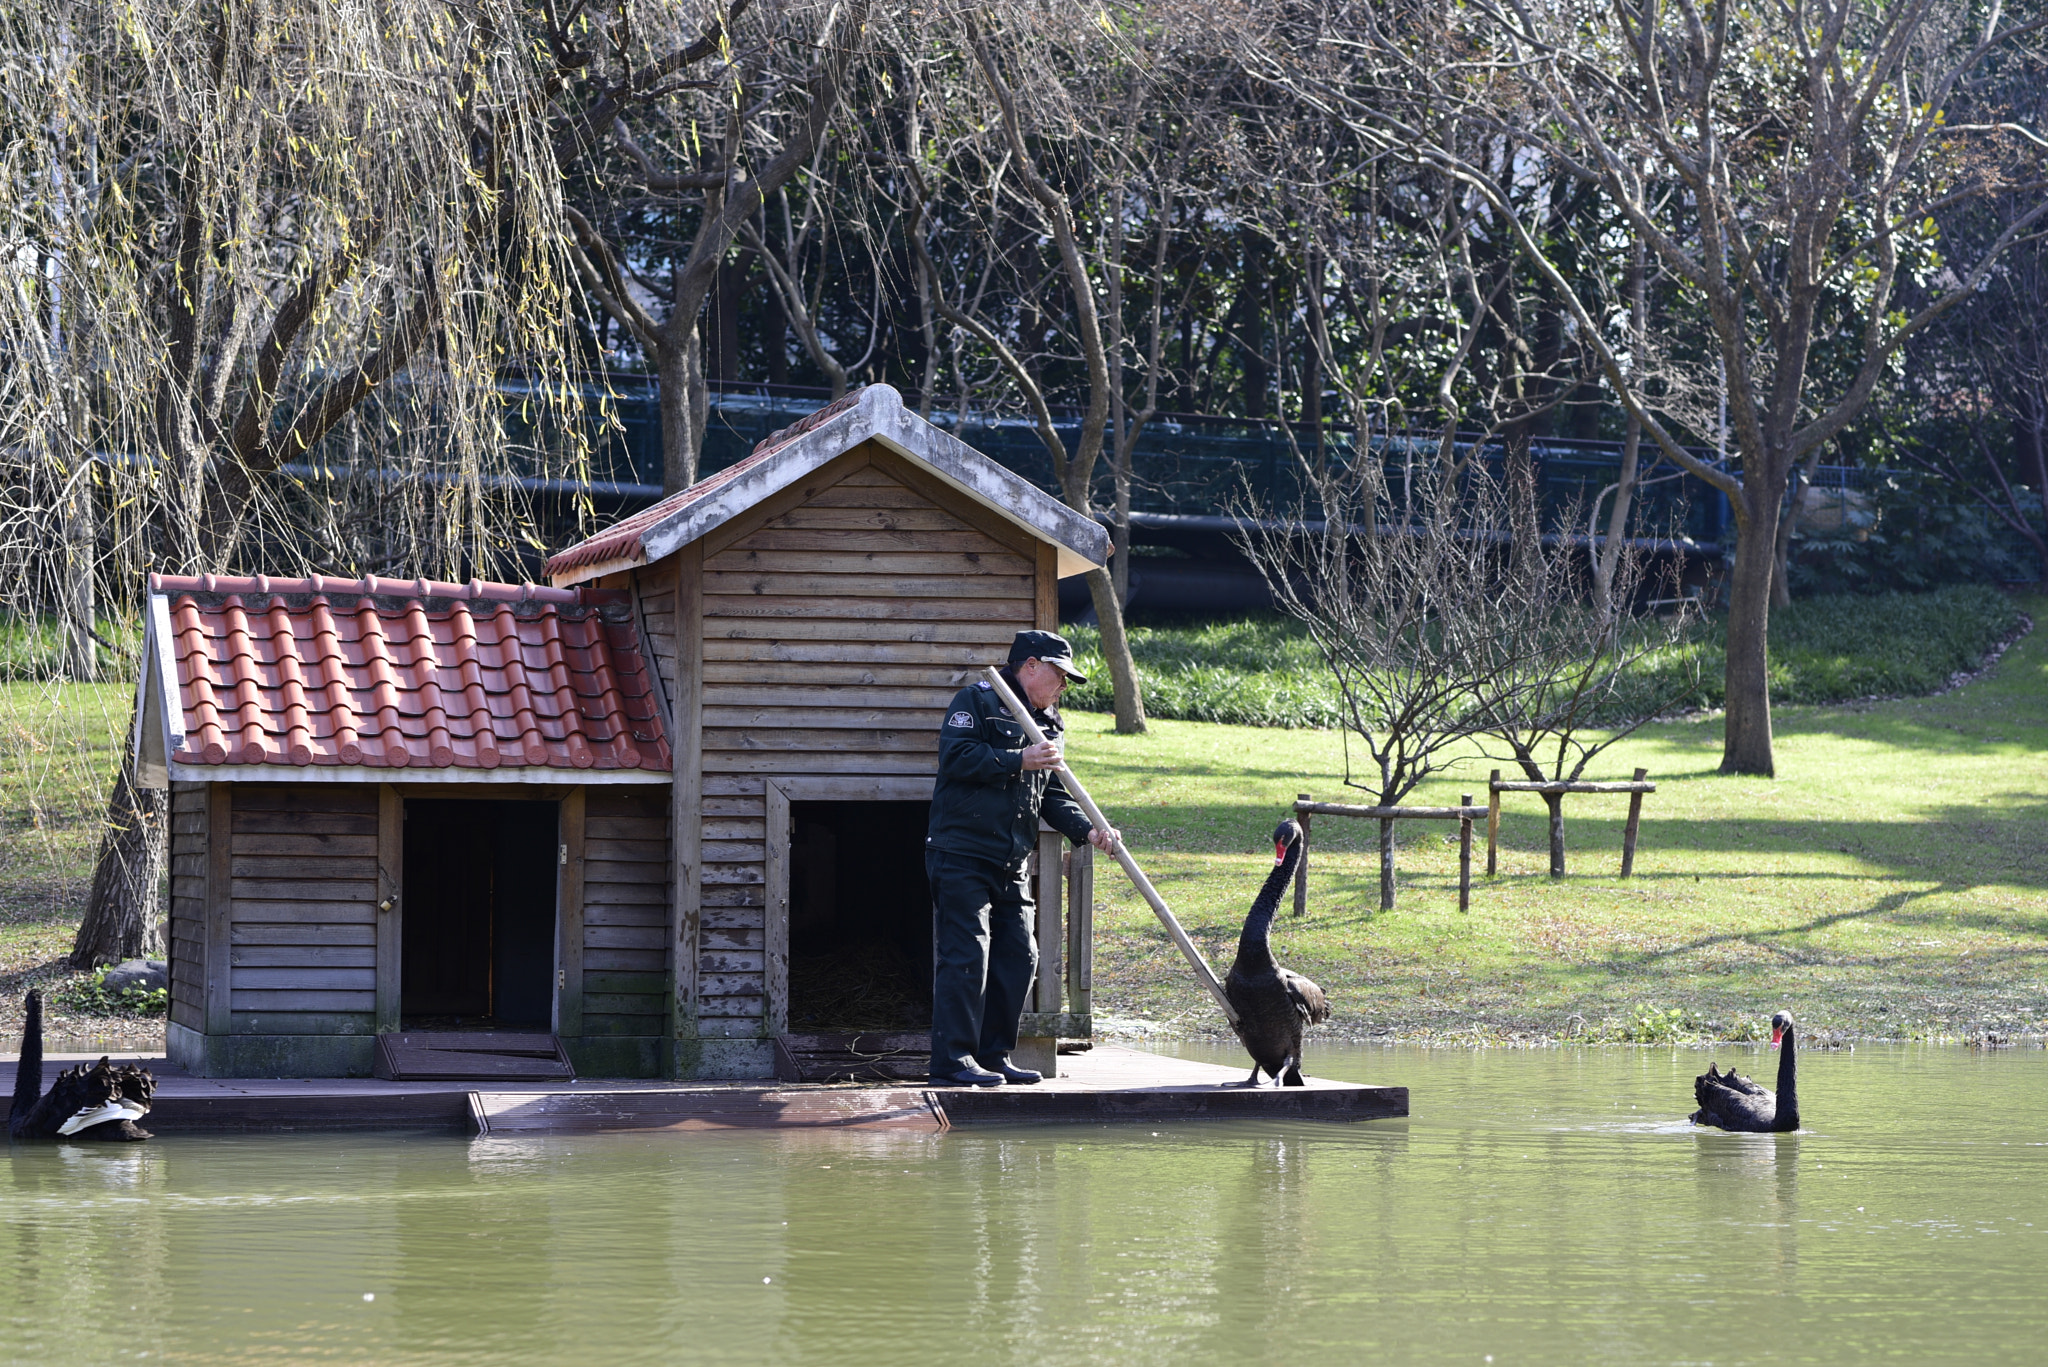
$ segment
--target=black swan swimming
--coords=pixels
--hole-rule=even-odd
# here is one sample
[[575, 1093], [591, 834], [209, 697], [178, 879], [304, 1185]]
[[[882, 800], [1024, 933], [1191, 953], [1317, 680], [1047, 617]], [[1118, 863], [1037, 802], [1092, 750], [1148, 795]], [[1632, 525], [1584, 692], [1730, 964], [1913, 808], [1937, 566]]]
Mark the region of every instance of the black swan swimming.
[[10, 1139], [74, 1138], [137, 1141], [152, 1137], [133, 1123], [149, 1111], [155, 1085], [152, 1075], [132, 1065], [112, 1066], [104, 1056], [90, 1068], [80, 1065], [61, 1072], [47, 1095], [40, 1095], [42, 1067], [41, 993], [32, 991], [26, 997], [24, 1033], [14, 1093], [7, 1120]]
[[1790, 1013], [1782, 1010], [1772, 1016], [1772, 1044], [1781, 1048], [1776, 1094], [1731, 1070], [1721, 1074], [1711, 1061], [1707, 1072], [1695, 1080], [1695, 1096], [1700, 1108], [1689, 1117], [1694, 1124], [1744, 1132], [1791, 1132], [1800, 1129], [1796, 1084], [1795, 1025]]
[[1276, 860], [1243, 925], [1237, 956], [1225, 979], [1225, 994], [1239, 1014], [1236, 1030], [1255, 1063], [1246, 1086], [1257, 1086], [1262, 1070], [1286, 1086], [1305, 1086], [1299, 1065], [1304, 1027], [1326, 1021], [1330, 1011], [1323, 991], [1312, 981], [1275, 963], [1269, 944], [1270, 929], [1282, 894], [1303, 856], [1300, 826], [1286, 819], [1274, 830]]

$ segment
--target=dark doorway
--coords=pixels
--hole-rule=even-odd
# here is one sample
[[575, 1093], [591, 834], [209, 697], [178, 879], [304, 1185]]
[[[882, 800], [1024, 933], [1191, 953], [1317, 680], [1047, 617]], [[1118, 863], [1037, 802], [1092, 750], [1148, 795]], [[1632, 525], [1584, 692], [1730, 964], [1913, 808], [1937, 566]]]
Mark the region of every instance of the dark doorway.
[[420, 799], [405, 802], [401, 984], [401, 1016], [408, 1029], [512, 1027], [548, 1029], [552, 1027], [558, 816], [554, 802]]
[[931, 906], [923, 864], [929, 801], [841, 801], [791, 803], [792, 853], [790, 864], [790, 1029], [800, 1032], [929, 1029], [931, 1006]]

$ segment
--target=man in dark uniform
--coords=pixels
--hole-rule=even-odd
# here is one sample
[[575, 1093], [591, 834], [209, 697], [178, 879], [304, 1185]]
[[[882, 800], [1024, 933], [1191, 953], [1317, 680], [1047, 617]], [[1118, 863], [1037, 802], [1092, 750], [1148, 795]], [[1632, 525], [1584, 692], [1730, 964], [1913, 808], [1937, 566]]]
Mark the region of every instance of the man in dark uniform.
[[1072, 840], [1112, 849], [1118, 832], [1096, 830], [1053, 772], [1061, 761], [1057, 738], [1063, 729], [1055, 706], [1069, 679], [1082, 680], [1067, 640], [1048, 631], [1018, 632], [1003, 674], [1049, 739], [1028, 745], [1026, 733], [985, 679], [959, 691], [949, 705], [941, 727], [939, 766], [928, 829], [926, 868], [934, 903], [934, 974], [931, 1076], [935, 1082], [979, 1086], [1039, 1082], [1041, 1074], [1012, 1063], [1022, 1009], [1036, 967], [1037, 953], [1032, 927], [1034, 906], [1024, 862], [1037, 845], [1039, 818]]

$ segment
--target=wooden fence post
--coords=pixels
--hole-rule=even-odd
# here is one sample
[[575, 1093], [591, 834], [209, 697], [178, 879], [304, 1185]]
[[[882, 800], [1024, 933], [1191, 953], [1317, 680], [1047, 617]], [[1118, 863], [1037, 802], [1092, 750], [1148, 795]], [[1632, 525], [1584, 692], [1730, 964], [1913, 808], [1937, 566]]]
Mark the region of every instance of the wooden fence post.
[[1498, 768], [1491, 770], [1489, 784], [1489, 806], [1487, 824], [1487, 864], [1486, 873], [1489, 878], [1497, 875], [1497, 849], [1500, 808], [1500, 794], [1498, 785], [1502, 773]]
[[[1309, 837], [1311, 814], [1297, 810], [1296, 819], [1301, 832], [1300, 839], [1302, 847], [1301, 857], [1296, 870], [1293, 893], [1294, 898], [1293, 913], [1295, 917], [1304, 917], [1306, 913], [1306, 883], [1309, 855]], [[1298, 802], [1307, 802], [1312, 799], [1309, 793], [1299, 793]]]
[[[1459, 912], [1469, 912], [1471, 880], [1472, 824], [1470, 816], [1460, 818], [1459, 895]], [[1469, 808], [1472, 804], [1471, 794], [1461, 794], [1460, 805]]]
[[[1629, 812], [1626, 825], [1620, 877], [1625, 878], [1631, 877], [1637, 841], [1644, 794], [1639, 790], [1631, 793]], [[1639, 784], [1645, 781], [1647, 773], [1645, 768], [1638, 767], [1634, 771], [1632, 781]]]
[[1069, 875], [1067, 894], [1068, 948], [1066, 962], [1067, 1010], [1083, 1016], [1092, 1014], [1092, 948], [1093, 846], [1083, 844], [1073, 849], [1068, 857]]

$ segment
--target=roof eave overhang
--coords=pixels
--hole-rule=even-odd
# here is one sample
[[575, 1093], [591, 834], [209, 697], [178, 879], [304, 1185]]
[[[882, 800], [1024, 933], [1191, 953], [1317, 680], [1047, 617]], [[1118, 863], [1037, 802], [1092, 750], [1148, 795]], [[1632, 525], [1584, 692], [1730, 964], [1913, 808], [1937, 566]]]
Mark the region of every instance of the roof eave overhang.
[[184, 745], [183, 709], [172, 642], [167, 594], [147, 594], [143, 647], [131, 735], [136, 785], [145, 789], [162, 790], [174, 779], [168, 757]]
[[584, 769], [538, 766], [502, 766], [495, 769], [417, 766], [403, 768], [357, 765], [234, 764], [196, 765], [171, 761], [165, 766], [170, 782], [372, 783], [402, 785], [410, 783], [523, 785], [668, 785], [673, 781], [670, 770]]
[[743, 471], [705, 500], [693, 504], [640, 534], [641, 555], [570, 568], [551, 577], [556, 587], [567, 587], [634, 565], [658, 561], [798, 481], [864, 440], [874, 439], [896, 453], [926, 466], [947, 484], [1053, 546], [1058, 552], [1056, 575], [1063, 578], [1104, 567], [1110, 554], [1108, 532], [1091, 518], [1078, 513], [908, 409], [892, 386], [870, 385], [851, 408], [794, 439], [756, 467]]

